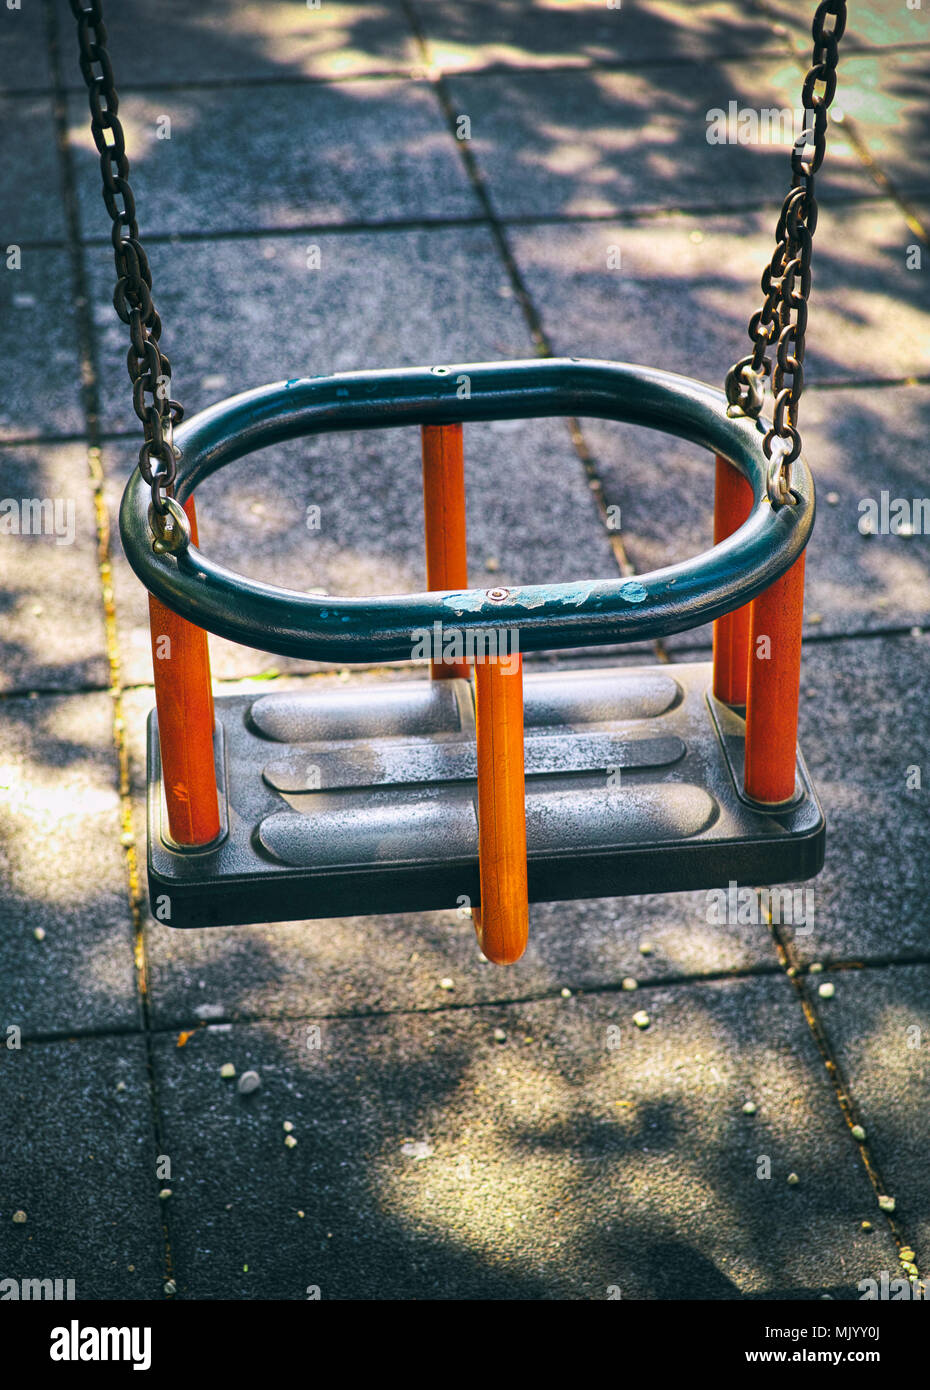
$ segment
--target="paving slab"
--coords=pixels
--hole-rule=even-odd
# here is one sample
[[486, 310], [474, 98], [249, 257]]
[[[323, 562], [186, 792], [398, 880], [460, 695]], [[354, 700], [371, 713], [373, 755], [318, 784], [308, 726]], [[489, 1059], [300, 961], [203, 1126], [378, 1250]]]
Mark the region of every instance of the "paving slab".
[[96, 523], [85, 449], [77, 445], [0, 445], [0, 507], [2, 511], [0, 549], [0, 691], [105, 687], [109, 680], [97, 555]]
[[[825, 867], [816, 879], [792, 887], [805, 893], [801, 926], [784, 923], [779, 931], [800, 964], [924, 958], [927, 953], [927, 900], [924, 870], [930, 839], [926, 794], [930, 725], [925, 694], [930, 663], [930, 633], [845, 640], [805, 641], [802, 660], [799, 743], [825, 813], [827, 828]], [[673, 652], [673, 662], [709, 653]]]
[[[75, 1281], [72, 1297], [80, 1300], [151, 1299], [162, 1297], [165, 1261], [149, 1083], [143, 1040], [135, 1036], [27, 1043], [18, 1050], [5, 1050], [0, 1082], [4, 1126], [4, 1187], [0, 1220], [0, 1265], [3, 1279]], [[25, 1212], [26, 1222], [14, 1221], [14, 1212]]]
[[[802, 400], [801, 417], [806, 453], [817, 483], [818, 510], [815, 535], [810, 547], [807, 574], [806, 623], [809, 631], [819, 633], [868, 631], [930, 624], [930, 499], [925, 462], [930, 415], [930, 387], [914, 386], [897, 388], [813, 391]], [[889, 533], [891, 503], [900, 498], [908, 504], [901, 534]], [[875, 532], [860, 532], [860, 522], [865, 528], [876, 513]]]
[[[15, 246], [19, 248], [19, 270], [0, 268], [0, 351], [4, 365], [4, 388], [0, 398], [0, 440], [80, 433], [85, 425], [80, 401], [81, 373], [70, 260], [67, 251], [15, 242], [4, 233], [1, 267], [11, 266], [16, 260]], [[56, 185], [49, 195], [56, 208], [60, 202]]]
[[[894, 1247], [788, 981], [780, 978], [649, 990], [650, 1028], [638, 1032], [626, 997], [612, 995], [394, 1019], [315, 1020], [198, 1031], [181, 1049], [173, 1036], [160, 1037], [154, 1049], [167, 1151], [173, 1158], [173, 1193], [166, 1211], [180, 1295], [195, 1298], [304, 1299], [473, 1298], [601, 1300], [612, 1297], [693, 1299], [858, 1297], [856, 1283], [888, 1266]], [[219, 1074], [226, 1062], [259, 1073], [261, 1088], [244, 1096]], [[741, 1108], [751, 1098], [759, 1109], [751, 1118]]]
[[108, 696], [102, 694], [0, 700], [0, 921], [0, 1019], [21, 1029], [24, 1037], [138, 1026], [139, 1014], [133, 966], [133, 945], [112, 744], [112, 706]]
[[[845, 1082], [855, 1102], [856, 1118], [866, 1130], [868, 1149], [881, 1174], [887, 1195], [895, 1197], [895, 1217], [903, 1241], [914, 1250], [921, 1275], [925, 1277], [930, 1266], [930, 1186], [924, 1160], [930, 1140], [926, 1102], [930, 1078], [930, 1021], [927, 1002], [930, 995], [930, 967], [894, 965], [880, 970], [829, 972], [829, 982], [835, 986], [835, 997], [825, 1002], [811, 989], [812, 999]], [[904, 1270], [893, 1264], [889, 1270], [892, 1278], [903, 1276]], [[808, 977], [811, 987], [818, 977]]]
[[[930, 49], [924, 48], [850, 55], [842, 60], [836, 103], [865, 144], [869, 155], [880, 171], [902, 191], [930, 191], [930, 157], [927, 152], [930, 124], [927, 101], [930, 96]], [[924, 33], [930, 34], [926, 16], [923, 20]]]
[[[155, 300], [165, 326], [161, 339], [173, 362], [173, 388], [180, 392], [189, 414], [241, 390], [295, 376], [386, 367], [533, 356], [531, 338], [488, 230], [477, 227], [317, 234], [308, 244], [303, 235], [214, 240], [208, 243], [154, 244], [150, 248]], [[85, 247], [97, 335], [104, 428], [136, 434], [125, 369], [125, 330], [112, 308], [112, 255], [108, 247]], [[310, 243], [319, 251], [319, 268], [307, 251]]]
[[[827, 817], [826, 867], [814, 883], [815, 929], [793, 937], [800, 961], [816, 961], [903, 958], [927, 955], [928, 939], [926, 865], [930, 839], [930, 818], [927, 813], [929, 726], [926, 692], [930, 671], [930, 635], [806, 643], [803, 656], [800, 742]], [[915, 780], [914, 768], [920, 769], [922, 788], [907, 785]]]
[[873, 0], [870, 4], [861, 6], [851, 15], [848, 30], [852, 42], [868, 46], [880, 47], [898, 44], [930, 44], [930, 25], [926, 8], [922, 5], [916, 8], [912, 5], [888, 5], [879, 0]]
[[[449, 80], [456, 111], [471, 120], [471, 150], [484, 176], [497, 214], [502, 218], [605, 215], [657, 208], [739, 208], [780, 197], [790, 184], [790, 148], [803, 125], [803, 113], [792, 116], [800, 101], [800, 75], [791, 58], [783, 57], [743, 63], [705, 60], [688, 67], [658, 65], [622, 70], [529, 71], [454, 76]], [[818, 187], [818, 199], [872, 195], [876, 188], [859, 158], [840, 134], [832, 141], [830, 175]], [[714, 113], [730, 110], [748, 113], [742, 124], [733, 119], [726, 133]], [[761, 110], [780, 113], [763, 124]], [[710, 141], [719, 131], [728, 135], [725, 143]]]
[[[865, 3], [850, 7], [846, 32], [842, 41], [841, 62], [845, 53], [857, 48], [878, 48], [930, 43], [930, 25], [925, 7], [913, 8], [906, 3], [890, 3], [886, 0], [869, 0]], [[816, 8], [814, 3], [798, 5], [796, 0], [759, 0], [757, 10], [781, 22], [805, 58], [809, 57], [811, 45], [811, 24]]]
[[433, 64], [447, 72], [496, 66], [522, 69], [633, 63], [641, 61], [719, 57], [764, 48], [784, 49], [784, 38], [775, 32], [772, 21], [746, 13], [745, 7], [726, 1], [647, 0], [634, 6], [608, 6], [597, 0], [522, 0], [503, 6], [493, 0], [427, 0], [414, 6]]
[[9, 148], [17, 151], [17, 159], [6, 158], [0, 167], [0, 204], [3, 208], [3, 250], [15, 241], [52, 241], [65, 239], [66, 227], [62, 198], [57, 140], [51, 98], [31, 93], [12, 96], [0, 96], [0, 120]]
[[0, 70], [3, 74], [3, 88], [8, 91], [50, 88], [52, 84], [42, 4], [21, 4], [16, 8], [5, 6], [0, 14]]
[[[142, 227], [149, 236], [182, 233], [242, 232], [312, 225], [475, 217], [482, 211], [430, 83], [387, 79], [325, 84], [238, 85], [234, 88], [166, 89], [121, 97], [120, 113], [127, 130], [132, 183]], [[85, 103], [76, 94], [68, 105], [83, 235], [98, 238], [107, 226], [99, 188], [98, 159], [90, 132]]]
[[[199, 0], [195, 7], [183, 0], [160, 0], [158, 22], [154, 24], [148, 0], [120, 0], [106, 8], [106, 22], [118, 89], [162, 81], [188, 85], [204, 82], [291, 79], [298, 77], [337, 79], [368, 73], [411, 70], [421, 60], [399, 0], [328, 0], [315, 6], [276, 0]], [[73, 22], [65, 0], [57, 0], [65, 57], [69, 56]], [[75, 60], [74, 69], [65, 73], [68, 86], [80, 86], [81, 76]]]
[[[729, 366], [748, 349], [747, 323], [762, 299], [758, 280], [773, 251], [775, 214], [770, 212], [721, 216], [673, 215], [632, 221], [508, 228], [508, 238], [556, 355], [592, 356], [639, 362], [722, 385]], [[883, 199], [841, 207], [821, 206], [813, 258], [813, 285], [805, 364], [806, 384], [866, 380], [895, 380], [925, 374], [930, 323], [930, 296], [925, 275], [907, 268], [907, 248], [915, 239], [896, 204]]]
[[[321, 271], [306, 271], [303, 241], [287, 238], [154, 248], [153, 273], [178, 395], [190, 412], [241, 389], [298, 375], [389, 366], [531, 356], [530, 336], [485, 229], [445, 231], [320, 236]], [[201, 489], [202, 543], [217, 560], [269, 581], [350, 594], [417, 591], [425, 586], [419, 433], [411, 430], [338, 435], [274, 446], [252, 463], [233, 464]], [[554, 421], [500, 422], [468, 427], [469, 560], [477, 582], [552, 582], [617, 575], [608, 537], [565, 424]], [[95, 313], [101, 341], [101, 384], [108, 426], [131, 427], [122, 327], [111, 310], [109, 257], [92, 253]], [[145, 594], [119, 553], [114, 556], [116, 597], [127, 682], [152, 680]], [[218, 642], [213, 644], [215, 674], [223, 678], [267, 671], [307, 669], [306, 664]], [[129, 438], [104, 450], [112, 516], [139, 449]], [[240, 292], [220, 317], [212, 307], [233, 282]]]
[[[800, 414], [805, 456], [815, 476], [817, 514], [814, 534], [807, 551], [805, 619], [807, 633], [817, 636], [896, 629], [930, 622], [930, 534], [922, 529], [921, 501], [927, 496], [925, 443], [930, 425], [930, 389], [925, 386], [862, 388], [814, 389], [804, 395]], [[606, 501], [630, 561], [640, 574], [684, 559], [711, 547], [713, 532], [714, 462], [706, 451], [684, 441], [624, 425], [585, 420], [582, 428], [594, 451]], [[668, 650], [687, 650], [711, 644], [710, 624], [665, 639]], [[907, 520], [894, 522], [912, 527], [912, 533], [892, 534], [879, 528], [889, 525], [892, 499], [907, 501]], [[875, 534], [862, 534], [858, 525], [869, 523], [873, 509], [877, 517]], [[926, 507], [930, 529], [930, 498]]]

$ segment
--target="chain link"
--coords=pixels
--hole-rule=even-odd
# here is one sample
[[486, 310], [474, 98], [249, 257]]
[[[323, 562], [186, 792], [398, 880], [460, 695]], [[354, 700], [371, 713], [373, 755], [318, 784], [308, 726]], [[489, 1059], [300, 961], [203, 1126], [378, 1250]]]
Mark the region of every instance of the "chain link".
[[[753, 352], [735, 363], [726, 376], [726, 394], [732, 412], [758, 417], [764, 404], [765, 382], [771, 371], [774, 404], [772, 424], [764, 439], [765, 452], [772, 462], [770, 496], [780, 504], [793, 501], [788, 482], [790, 465], [801, 453], [801, 439], [798, 427], [798, 405], [803, 390], [805, 342], [811, 284], [812, 240], [819, 216], [813, 185], [826, 153], [827, 112], [836, 92], [839, 42], [846, 28], [847, 0], [821, 0], [812, 22], [813, 58], [801, 91], [805, 127], [791, 154], [792, 183], [778, 218], [775, 251], [762, 276], [763, 305], [750, 319], [748, 334], [753, 343]], [[766, 351], [775, 344], [774, 370]]]
[[100, 0], [70, 0], [70, 8], [77, 22], [81, 71], [88, 90], [92, 135], [100, 157], [104, 202], [112, 221], [111, 233], [117, 276], [112, 302], [118, 316], [129, 328], [130, 344], [126, 362], [132, 385], [133, 408], [143, 427], [144, 441], [139, 453], [139, 470], [151, 489], [153, 513], [161, 519], [161, 532], [165, 529], [170, 491], [176, 479], [177, 454], [173, 441], [173, 427], [183, 419], [183, 407], [170, 397], [171, 364], [159, 345], [162, 325], [152, 299], [152, 277], [147, 255], [140, 242], [123, 128], [118, 117], [119, 100], [115, 88]]

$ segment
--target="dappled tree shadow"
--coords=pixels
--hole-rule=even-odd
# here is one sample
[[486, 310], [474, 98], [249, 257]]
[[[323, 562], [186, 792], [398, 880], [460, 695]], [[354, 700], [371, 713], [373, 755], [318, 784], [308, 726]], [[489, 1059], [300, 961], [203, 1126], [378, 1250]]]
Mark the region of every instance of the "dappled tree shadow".
[[[216, 936], [225, 959], [220, 1023], [236, 1021], [231, 1035], [201, 1029], [198, 946], [151, 924], [148, 939], [188, 968], [191, 1041], [178, 1049], [173, 1030], [154, 1033], [159, 1102], [177, 1169], [177, 1197], [166, 1216], [183, 1296], [302, 1298], [313, 1283], [328, 1297], [601, 1298], [622, 1268], [625, 1298], [809, 1297], [820, 1290], [796, 1254], [806, 1237], [788, 1191], [756, 1181], [757, 1138], [738, 1129], [740, 1097], [756, 1084], [799, 1094], [796, 1113], [780, 1102], [766, 1142], [782, 1165], [804, 1158], [808, 1217], [825, 1252], [852, 1238], [871, 1193], [786, 980], [649, 992], [667, 1027], [628, 1042], [619, 1067], [604, 1045], [604, 1026], [620, 1012], [612, 973], [578, 1027], [559, 999], [519, 1006], [521, 974], [501, 976], [499, 1018], [513, 1034], [504, 1047], [491, 1041], [488, 1009], [427, 1010], [416, 999], [405, 1017], [328, 1019], [339, 1041], [311, 1058], [294, 1023], [251, 1021], [256, 976], [287, 991], [312, 1020], [304, 982], [318, 979], [344, 1012], [398, 1011], [396, 977], [357, 1001], [359, 975], [332, 948], [392, 936], [394, 970], [420, 948], [437, 978], [468, 965], [434, 915], [286, 929], [287, 950], [258, 928]], [[323, 34], [305, 7], [211, 4], [164, 6], [152, 30], [137, 28], [137, 6], [116, 10], [111, 25], [127, 117], [179, 105], [179, 133], [208, 155], [233, 112], [239, 124], [215, 168], [171, 174], [153, 143], [132, 146], [144, 240], [151, 226], [156, 295], [188, 409], [292, 371], [315, 372], [483, 355], [529, 356], [534, 348], [488, 230], [451, 136], [425, 82], [413, 94], [393, 82], [424, 62], [396, 4], [323, 5]], [[539, 25], [526, 25], [527, 5], [417, 7], [435, 56], [451, 48], [453, 70], [528, 62], [599, 65], [535, 80], [472, 72], [452, 79], [475, 118], [474, 154], [497, 212], [557, 222], [580, 211], [623, 212], [646, 185], [650, 206], [672, 212], [696, 203], [691, 156], [677, 138], [703, 121], [707, 90], [751, 100], [758, 89], [720, 66], [759, 38], [754, 19], [725, 32], [713, 6], [670, 7], [655, 0], [620, 43], [597, 6], [569, 17], [547, 6]], [[399, 538], [418, 524], [416, 443], [355, 439], [263, 454], [255, 485], [213, 489], [203, 522], [215, 555], [264, 577], [324, 587], [416, 586], [416, 564]], [[725, 253], [700, 272], [670, 260], [618, 291], [583, 260], [555, 251], [548, 266], [555, 280], [572, 280], [607, 357], [633, 356], [714, 379], [737, 351], [758, 290]], [[518, 505], [579, 466], [561, 424], [531, 436], [538, 472], [519, 475], [505, 498], [496, 465], [513, 436], [488, 432], [478, 446], [475, 489], [513, 545], [494, 572], [528, 581], [594, 563], [590, 515], [572, 543], [547, 514], [536, 545]], [[668, 542], [668, 472], [700, 507], [675, 510], [676, 535], [689, 542], [708, 530], [708, 490], [692, 455], [676, 451], [654, 469], [654, 440], [612, 455], [607, 432], [594, 438], [611, 500], [619, 500], [633, 558], [659, 556]], [[126, 404], [123, 333], [109, 319], [110, 266], [92, 159], [76, 147], [104, 402], [113, 508], [136, 442]], [[828, 381], [849, 371], [843, 336], [873, 321], [878, 301], [900, 297], [913, 336], [914, 305], [843, 239], [817, 249], [818, 277], [854, 268], [857, 292], [831, 298], [838, 332], [817, 342], [817, 371]], [[0, 715], [42, 787], [109, 754], [44, 705], [37, 732], [25, 702], [2, 701]], [[15, 682], [104, 684], [89, 655], [64, 664], [14, 613], [33, 591], [13, 565], [0, 590], [0, 621]], [[892, 449], [827, 465], [848, 508], [860, 486], [918, 487], [915, 396]], [[3, 913], [22, 932], [43, 918], [52, 892], [38, 877], [29, 891], [29, 834], [12, 814]], [[925, 545], [891, 579], [863, 553], [814, 584], [893, 595], [927, 578]], [[60, 995], [84, 1000], [91, 1032], [108, 962], [84, 938], [58, 957]], [[602, 911], [634, 950], [644, 920], [677, 914], [688, 930], [694, 903], [607, 904], [561, 917], [567, 933]], [[60, 836], [78, 891], [68, 910], [92, 930], [110, 914], [113, 881], [88, 883], [80, 835]], [[784, 152], [734, 150], [731, 168], [773, 210], [784, 184]], [[219, 1088], [218, 1066], [251, 1050], [267, 1081], [250, 1110]], [[273, 83], [282, 76], [301, 88], [301, 102], [275, 110], [279, 131], [293, 108], [301, 158], [268, 141]], [[304, 510], [320, 460], [334, 528], [308, 559]], [[353, 128], [372, 111], [382, 74], [384, 103], [399, 114], [379, 145], [376, 128], [349, 172]], [[584, 351], [557, 305], [538, 281], [530, 284], [556, 351]], [[307, 229], [337, 264], [342, 288], [297, 273]], [[845, 408], [844, 450], [888, 427], [864, 397]], [[61, 486], [46, 462], [12, 453], [6, 476], [14, 489]], [[68, 1154], [17, 1173], [23, 1196], [52, 1175], [68, 1191]], [[674, 1063], [691, 1064], [695, 1045], [721, 1064], [720, 1093], [697, 1072], [683, 1088]], [[352, 261], [344, 218], [418, 225], [376, 231]], [[893, 787], [864, 781], [875, 814], [890, 828], [901, 810]], [[41, 434], [74, 430], [73, 400], [53, 403]], [[913, 1118], [892, 1109], [879, 1115], [890, 1154]], [[574, 966], [596, 978], [604, 965], [594, 944], [578, 940]], [[28, 1096], [15, 1096], [9, 1134], [35, 1128]], [[847, 163], [833, 188], [849, 200], [870, 191]], [[415, 1169], [397, 1147], [429, 1138], [437, 1155]], [[36, 323], [58, 314], [62, 283], [50, 275]], [[257, 244], [274, 245], [277, 271], [260, 278], [253, 267]], [[900, 722], [886, 708], [874, 734], [881, 744], [901, 739]], [[76, 90], [68, 10], [60, 4], [62, 54]], [[268, 536], [249, 563], [240, 552], [257, 515]], [[91, 570], [61, 568], [52, 577], [60, 599]], [[22, 954], [8, 997], [29, 991], [31, 959]], [[106, 806], [87, 833], [119, 837], [117, 819]], [[757, 1006], [774, 1031], [755, 1035], [750, 1003], [726, 1002], [726, 989]], [[297, 1150], [281, 1147], [281, 1119], [300, 1122]], [[532, 247], [507, 228], [521, 270], [532, 265]], [[313, 132], [324, 91], [330, 154]], [[332, 86], [345, 52], [358, 84]], [[492, 531], [479, 525], [478, 564], [492, 550]], [[639, 66], [627, 85], [610, 69], [633, 58]], [[119, 578], [131, 607], [142, 597], [124, 569]], [[682, 63], [700, 57], [700, 96]], [[918, 860], [927, 835], [919, 825], [907, 834]], [[722, 155], [704, 184], [727, 183]], [[56, 840], [54, 816], [29, 831]], [[678, 313], [658, 327], [657, 306], [675, 303]], [[850, 1291], [823, 1262], [825, 1286]], [[884, 1027], [879, 1014], [861, 1020], [864, 1035]], [[71, 1228], [63, 1237], [78, 1262], [81, 1244]], [[558, 507], [581, 506], [567, 486]], [[93, 541], [88, 482], [85, 539]], [[20, 434], [36, 433], [26, 409]]]

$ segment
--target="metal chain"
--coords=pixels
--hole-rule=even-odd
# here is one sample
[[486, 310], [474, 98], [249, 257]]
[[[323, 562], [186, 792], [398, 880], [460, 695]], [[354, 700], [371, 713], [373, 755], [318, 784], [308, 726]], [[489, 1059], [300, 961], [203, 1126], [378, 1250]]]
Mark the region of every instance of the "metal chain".
[[846, 28], [847, 0], [821, 0], [812, 22], [813, 60], [801, 90], [805, 127], [791, 154], [792, 182], [777, 223], [775, 251], [760, 280], [765, 302], [751, 318], [748, 331], [754, 346], [751, 354], [734, 363], [726, 377], [726, 393], [731, 412], [758, 417], [764, 404], [765, 382], [772, 365], [765, 350], [774, 343], [776, 347], [772, 386], [774, 399], [773, 420], [764, 440], [765, 453], [770, 460], [769, 497], [780, 505], [793, 501], [788, 482], [790, 465], [801, 453], [801, 439], [798, 428], [798, 405], [803, 390], [805, 342], [811, 284], [812, 239], [819, 215], [813, 185], [826, 151], [827, 112], [836, 92], [839, 42]]
[[112, 300], [120, 320], [129, 326], [130, 338], [127, 366], [132, 385], [133, 408], [142, 424], [145, 438], [139, 454], [139, 469], [153, 496], [150, 518], [157, 541], [168, 549], [176, 548], [183, 535], [168, 503], [177, 470], [177, 453], [173, 441], [173, 427], [183, 419], [183, 407], [170, 397], [171, 364], [159, 345], [162, 324], [152, 299], [152, 277], [146, 253], [140, 242], [123, 128], [118, 117], [118, 102], [100, 0], [70, 0], [70, 7], [77, 22], [81, 70], [88, 90], [92, 133], [100, 158], [104, 202], [113, 224], [111, 234], [118, 276]]

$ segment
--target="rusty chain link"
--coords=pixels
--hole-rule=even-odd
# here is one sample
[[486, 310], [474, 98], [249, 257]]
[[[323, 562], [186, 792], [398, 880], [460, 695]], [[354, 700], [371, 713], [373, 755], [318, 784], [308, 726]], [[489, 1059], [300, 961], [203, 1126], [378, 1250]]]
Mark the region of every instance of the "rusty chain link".
[[113, 224], [111, 234], [118, 277], [112, 298], [117, 315], [129, 328], [130, 338], [127, 365], [132, 385], [133, 409], [142, 424], [145, 438], [139, 453], [139, 470], [152, 492], [151, 522], [156, 539], [169, 548], [178, 548], [179, 528], [168, 503], [168, 494], [176, 478], [177, 462], [172, 429], [184, 416], [182, 405], [170, 398], [171, 364], [159, 345], [162, 324], [152, 299], [152, 276], [147, 256], [140, 242], [123, 128], [118, 117], [118, 104], [100, 0], [70, 0], [70, 7], [77, 22], [81, 69], [88, 91], [92, 133], [100, 158], [104, 202]]
[[803, 390], [805, 342], [811, 284], [812, 239], [819, 215], [813, 185], [826, 151], [827, 112], [836, 92], [839, 41], [846, 29], [847, 0], [821, 0], [812, 23], [813, 59], [802, 88], [804, 128], [791, 153], [792, 182], [777, 223], [775, 252], [760, 281], [765, 301], [750, 320], [748, 332], [754, 346], [752, 353], [736, 362], [726, 376], [726, 394], [732, 411], [758, 418], [764, 402], [765, 382], [773, 365], [765, 350], [774, 343], [776, 348], [772, 384], [774, 401], [773, 420], [763, 444], [770, 461], [769, 494], [772, 501], [781, 504], [792, 501], [788, 480], [789, 467], [802, 451], [798, 425], [798, 404]]

